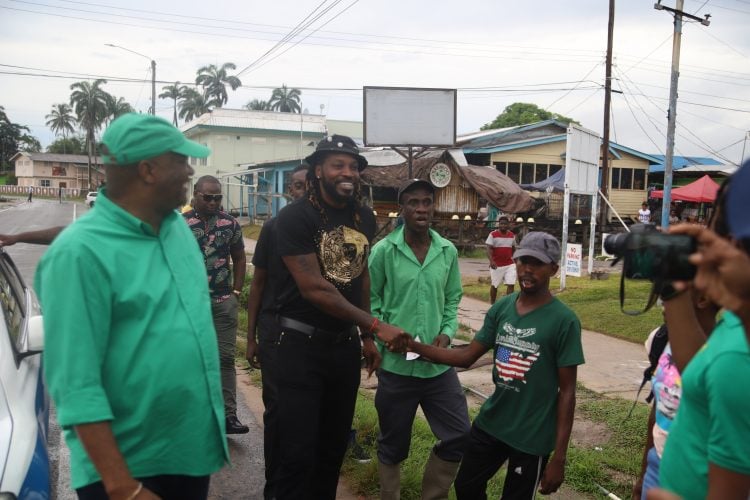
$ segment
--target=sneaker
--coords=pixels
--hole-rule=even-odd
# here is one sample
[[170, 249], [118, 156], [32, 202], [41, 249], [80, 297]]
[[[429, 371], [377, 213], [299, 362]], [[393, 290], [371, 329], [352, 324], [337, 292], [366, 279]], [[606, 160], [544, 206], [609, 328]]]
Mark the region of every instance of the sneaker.
[[359, 463], [365, 464], [371, 462], [371, 458], [367, 451], [363, 448], [355, 441], [350, 448], [350, 458], [355, 461]]
[[236, 416], [232, 415], [226, 417], [225, 423], [226, 429], [226, 434], [244, 434], [249, 432], [249, 427], [241, 423]]

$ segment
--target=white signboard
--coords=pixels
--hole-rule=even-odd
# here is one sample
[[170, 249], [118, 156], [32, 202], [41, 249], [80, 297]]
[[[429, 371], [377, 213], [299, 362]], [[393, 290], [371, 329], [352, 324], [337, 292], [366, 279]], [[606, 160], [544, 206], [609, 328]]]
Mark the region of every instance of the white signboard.
[[601, 145], [601, 140], [597, 133], [570, 123], [567, 132], [565, 176], [565, 182], [572, 194], [582, 194], [595, 195], [598, 191], [599, 160]]
[[574, 244], [568, 243], [566, 251], [566, 274], [569, 275], [579, 277], [581, 276], [582, 258], [582, 244]]
[[364, 87], [364, 142], [366, 146], [433, 146], [450, 147], [455, 145], [456, 135], [456, 119], [457, 93], [455, 89], [402, 88], [386, 87]]

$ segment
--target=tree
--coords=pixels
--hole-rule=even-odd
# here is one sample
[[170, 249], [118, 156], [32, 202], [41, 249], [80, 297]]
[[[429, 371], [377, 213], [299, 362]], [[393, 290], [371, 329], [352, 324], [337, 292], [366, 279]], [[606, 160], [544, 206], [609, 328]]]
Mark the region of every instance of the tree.
[[107, 125], [120, 116], [125, 114], [134, 112], [134, 108], [122, 97], [116, 98], [115, 96], [107, 94], [109, 97], [107, 103], [107, 115], [105, 119], [105, 124]]
[[101, 85], [106, 84], [106, 80], [98, 79], [92, 82], [83, 81], [72, 84], [71, 89], [70, 103], [76, 114], [79, 126], [85, 131], [86, 146], [88, 158], [88, 188], [91, 188], [91, 159], [96, 138], [96, 132], [102, 127], [109, 114], [110, 102], [114, 98], [101, 88]]
[[210, 111], [210, 106], [205, 95], [192, 88], [183, 85], [180, 90], [179, 117], [187, 122]]
[[27, 126], [21, 125], [11, 122], [5, 111], [3, 106], [0, 106], [0, 166], [2, 170], [10, 169], [10, 158], [18, 152], [23, 151], [37, 152], [41, 149], [41, 145], [37, 139], [29, 134], [30, 130]]
[[246, 109], [251, 110], [263, 111], [267, 111], [272, 110], [268, 101], [256, 99], [251, 100], [253, 101], [248, 102], [245, 106]]
[[65, 154], [73, 154], [82, 155], [86, 154], [86, 149], [84, 137], [77, 137], [73, 136], [68, 138], [59, 138], [52, 142], [46, 149], [46, 153]]
[[178, 81], [173, 85], [167, 85], [162, 88], [163, 92], [158, 95], [159, 99], [173, 99], [173, 123], [177, 128], [178, 124], [178, 114], [177, 109], [178, 100], [180, 97], [180, 82]]
[[301, 99], [301, 93], [299, 89], [293, 88], [289, 89], [283, 84], [281, 88], [277, 88], [273, 90], [269, 104], [274, 111], [297, 113], [301, 111], [300, 103]]
[[563, 122], [567, 124], [571, 123], [580, 124], [571, 118], [544, 110], [534, 104], [517, 102], [506, 107], [501, 114], [496, 117], [495, 120], [481, 127], [481, 130], [485, 130], [516, 126], [547, 120], [554, 119]]
[[72, 108], [67, 103], [60, 103], [58, 104], [54, 104], [50, 113], [45, 118], [47, 119], [46, 124], [53, 132], [56, 136], [61, 135], [65, 139], [68, 133], [74, 133], [76, 123]]
[[203, 88], [204, 97], [209, 106], [221, 107], [228, 102], [228, 96], [226, 86], [229, 85], [232, 90], [236, 90], [241, 84], [240, 78], [234, 76], [228, 75], [227, 71], [236, 69], [236, 64], [228, 62], [218, 67], [213, 64], [200, 68], [197, 72], [195, 83]]

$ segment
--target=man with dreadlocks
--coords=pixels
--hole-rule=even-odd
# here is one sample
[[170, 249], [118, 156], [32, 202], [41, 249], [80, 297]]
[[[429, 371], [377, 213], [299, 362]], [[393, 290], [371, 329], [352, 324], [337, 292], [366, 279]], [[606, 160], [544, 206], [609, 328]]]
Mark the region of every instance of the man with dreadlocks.
[[[373, 341], [374, 335], [398, 348], [403, 330], [380, 322], [370, 314], [370, 283], [367, 262], [376, 223], [370, 208], [361, 203], [359, 177], [367, 162], [351, 138], [335, 134], [322, 140], [306, 161], [310, 166], [307, 176], [307, 196], [288, 205], [279, 213], [276, 226], [276, 247], [285, 264], [278, 274], [276, 289], [277, 318], [281, 331], [277, 347], [278, 364], [284, 367], [277, 372], [278, 436], [278, 460], [276, 478], [278, 499], [335, 499], [339, 473], [348, 442], [360, 377], [360, 336], [370, 372], [375, 369], [380, 359]], [[362, 333], [357, 335], [357, 325]]]

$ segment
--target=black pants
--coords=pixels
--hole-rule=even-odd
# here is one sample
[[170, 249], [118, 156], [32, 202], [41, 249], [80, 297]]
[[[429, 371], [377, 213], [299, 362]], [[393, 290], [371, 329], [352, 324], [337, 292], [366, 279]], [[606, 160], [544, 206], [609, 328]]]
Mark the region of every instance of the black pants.
[[278, 384], [278, 427], [279, 461], [275, 479], [277, 500], [302, 499], [320, 500], [335, 499], [339, 473], [347, 447], [360, 379], [360, 344], [354, 328], [348, 340], [331, 344], [285, 328], [281, 335], [277, 346], [278, 368], [274, 373]]
[[[164, 500], [206, 500], [208, 495], [210, 476], [162, 475], [142, 478], [137, 478], [144, 486]], [[79, 500], [108, 500], [108, 496], [102, 482], [101, 481], [76, 489]]]
[[506, 477], [501, 498], [505, 500], [524, 500], [533, 499], [543, 472], [550, 455], [542, 456], [531, 455], [513, 448], [490, 435], [473, 425], [471, 429], [469, 443], [460, 466], [455, 483], [455, 488], [457, 499], [476, 500], [486, 500], [487, 483], [507, 460], [508, 464]]
[[278, 362], [277, 346], [280, 332], [279, 326], [271, 316], [261, 314], [258, 325], [259, 359], [261, 367], [262, 381], [262, 398], [264, 405], [263, 419], [264, 423], [264, 445], [265, 475], [266, 483], [264, 487], [264, 499], [271, 500], [275, 495], [275, 477], [278, 467], [278, 409], [277, 396], [278, 390], [275, 372], [279, 369]]

